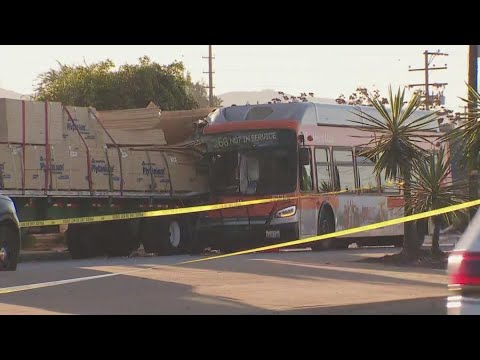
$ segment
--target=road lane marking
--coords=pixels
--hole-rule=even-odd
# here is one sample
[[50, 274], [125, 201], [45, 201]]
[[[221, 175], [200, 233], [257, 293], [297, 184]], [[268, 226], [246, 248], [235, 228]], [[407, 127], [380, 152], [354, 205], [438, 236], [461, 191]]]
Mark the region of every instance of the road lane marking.
[[[307, 244], [316, 241], [321, 241], [335, 237], [344, 236], [380, 228], [431, 217], [480, 205], [480, 199], [460, 204], [451, 206], [404, 217], [358, 227], [339, 231], [332, 233], [282, 243], [268, 246], [261, 247], [243, 251], [197, 259], [188, 261], [184, 261], [173, 265], [183, 265], [213, 260], [268, 250], [278, 249], [284, 247], [301, 244]], [[103, 278], [150, 270], [154, 268], [147, 268], [145, 269], [137, 269], [126, 272], [100, 275], [80, 278], [41, 283], [4, 288], [0, 288], [0, 295], [10, 293], [36, 289], [98, 279]]]
[[0, 288], [0, 295], [18, 292], [37, 289], [50, 287], [68, 284], [99, 279], [104, 278], [122, 275], [126, 275], [132, 273], [149, 270], [150, 269], [145, 269], [137, 269], [124, 272], [99, 275], [84, 277], [62, 280], [47, 282], [37, 283], [25, 285], [17, 286], [10, 287]]

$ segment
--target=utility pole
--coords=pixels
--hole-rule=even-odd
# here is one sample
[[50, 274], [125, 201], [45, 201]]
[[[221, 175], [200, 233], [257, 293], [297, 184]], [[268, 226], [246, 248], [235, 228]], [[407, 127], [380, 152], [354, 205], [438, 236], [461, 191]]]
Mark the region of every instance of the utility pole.
[[[469, 45], [469, 61], [468, 78], [468, 82], [469, 86], [478, 91], [478, 58], [480, 55], [478, 51], [479, 45]], [[475, 109], [477, 104], [475, 104], [475, 98], [469, 91], [469, 100], [473, 102], [469, 104], [470, 112]]]
[[[429, 110], [431, 105], [434, 105], [433, 101], [431, 101], [430, 88], [432, 86], [439, 88], [448, 85], [448, 83], [429, 83], [429, 70], [443, 70], [447, 69], [447, 65], [440, 67], [430, 66], [436, 56], [448, 56], [448, 54], [439, 52], [441, 51], [439, 50], [436, 52], [430, 52], [426, 49], [423, 54], [424, 54], [424, 68], [412, 69], [411, 70], [409, 66], [409, 71], [425, 71], [425, 82], [420, 84], [411, 84], [407, 85], [408, 88], [417, 87], [425, 87], [425, 98], [424, 102], [426, 110]], [[440, 97], [442, 95], [441, 93], [437, 95]]]
[[209, 67], [209, 68], [208, 72], [203, 72], [209, 74], [209, 82], [208, 86], [209, 90], [209, 106], [212, 107], [214, 106], [213, 101], [213, 87], [214, 89], [213, 82], [213, 73], [214, 75], [213, 68], [213, 60], [214, 58], [212, 54], [212, 45], [209, 45], [209, 56], [207, 57], [203, 57], [204, 59], [208, 59]]
[[[479, 50], [478, 52], [479, 45], [469, 45], [469, 52], [468, 85], [478, 92], [478, 64]], [[473, 165], [470, 169], [469, 177], [470, 199], [474, 200], [478, 199], [479, 185], [478, 183], [479, 175], [478, 169]], [[468, 120], [472, 119], [475, 114], [478, 105], [476, 102], [475, 96], [469, 91], [468, 98], [470, 101], [468, 105]], [[474, 217], [477, 211], [478, 207], [470, 208], [470, 220]]]

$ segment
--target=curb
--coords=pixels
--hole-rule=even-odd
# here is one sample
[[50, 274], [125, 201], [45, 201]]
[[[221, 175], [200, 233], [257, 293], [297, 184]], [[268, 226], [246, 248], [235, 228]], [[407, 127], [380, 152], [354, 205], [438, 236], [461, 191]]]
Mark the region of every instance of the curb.
[[19, 258], [19, 262], [21, 263], [25, 262], [40, 261], [65, 260], [71, 260], [70, 252], [66, 251], [21, 251]]

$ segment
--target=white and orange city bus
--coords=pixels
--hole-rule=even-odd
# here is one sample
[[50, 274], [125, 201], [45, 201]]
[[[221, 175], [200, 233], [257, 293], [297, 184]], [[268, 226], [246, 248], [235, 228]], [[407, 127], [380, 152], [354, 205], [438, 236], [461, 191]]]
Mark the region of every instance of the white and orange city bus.
[[[210, 166], [210, 180], [213, 201], [220, 203], [265, 198], [298, 198], [276, 202], [209, 212], [200, 217], [198, 229], [201, 239], [211, 246], [228, 251], [304, 238], [320, 234], [357, 227], [403, 216], [403, 197], [399, 188], [386, 182], [383, 176], [376, 176], [374, 172], [374, 162], [358, 154], [373, 135], [357, 129], [350, 120], [361, 120], [353, 111], [358, 110], [381, 118], [373, 107], [366, 107], [300, 102], [222, 107], [209, 115], [209, 124], [204, 128], [202, 137], [207, 149], [207, 156]], [[361, 245], [401, 245], [403, 238], [403, 224], [357, 234], [350, 237], [315, 242], [310, 245], [313, 250], [339, 249], [348, 247], [352, 242]], [[433, 141], [422, 143], [423, 148], [433, 148], [439, 131], [421, 132], [431, 137]], [[418, 111], [412, 116], [412, 120], [425, 115], [425, 111]], [[423, 223], [418, 227], [424, 235], [427, 226]]]

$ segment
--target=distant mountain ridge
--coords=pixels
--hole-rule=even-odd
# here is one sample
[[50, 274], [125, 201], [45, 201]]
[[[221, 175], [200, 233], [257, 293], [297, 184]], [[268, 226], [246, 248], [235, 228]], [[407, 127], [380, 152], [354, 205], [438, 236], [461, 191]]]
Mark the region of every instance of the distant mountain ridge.
[[[223, 100], [222, 106], [240, 105], [251, 104], [262, 104], [270, 102], [275, 98], [282, 98], [277, 91], [269, 89], [259, 91], [248, 91], [228, 92], [217, 96]], [[30, 96], [21, 94], [10, 90], [0, 88], [0, 98], [23, 99], [28, 100]], [[320, 103], [334, 104], [336, 103], [334, 99], [313, 97], [307, 96], [308, 100], [313, 102]], [[284, 95], [291, 97], [293, 94], [286, 94]], [[300, 95], [299, 93], [294, 96]]]
[[[275, 98], [279, 98], [283, 100], [277, 91], [269, 89], [259, 91], [252, 91], [230, 92], [218, 95], [217, 96], [223, 100], [222, 106], [241, 105], [249, 104], [252, 105], [257, 103], [261, 104], [267, 103], [271, 101]], [[307, 100], [318, 103], [336, 104], [335, 99], [325, 98], [321, 98], [307, 96]], [[285, 93], [285, 95], [291, 97], [292, 94]], [[295, 96], [299, 96], [301, 94], [294, 94]]]

